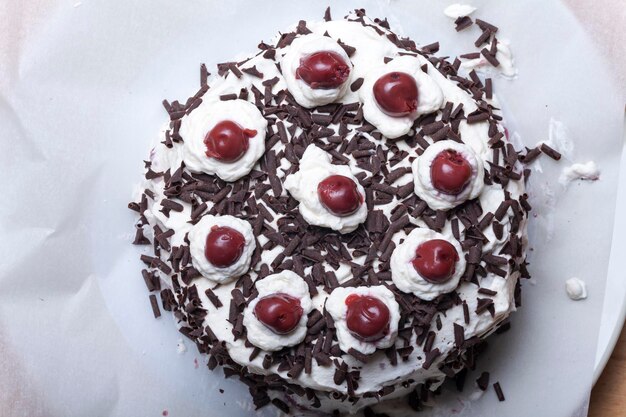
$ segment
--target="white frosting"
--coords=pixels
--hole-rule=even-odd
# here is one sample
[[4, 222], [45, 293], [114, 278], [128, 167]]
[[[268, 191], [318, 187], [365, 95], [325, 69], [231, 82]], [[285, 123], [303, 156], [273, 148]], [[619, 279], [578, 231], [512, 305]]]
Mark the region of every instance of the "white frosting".
[[[246, 328], [248, 341], [258, 347], [266, 351], [276, 351], [288, 346], [293, 346], [301, 342], [305, 338], [307, 331], [307, 316], [312, 309], [312, 303], [306, 282], [300, 276], [293, 272], [286, 270], [266, 277], [254, 283], [259, 294], [245, 309], [243, 323]], [[303, 310], [302, 316], [296, 328], [287, 334], [283, 335], [275, 333], [261, 322], [257, 318], [254, 313], [254, 308], [261, 298], [277, 293], [281, 293], [289, 295], [300, 300], [300, 304]]]
[[[223, 283], [228, 282], [248, 272], [250, 265], [252, 255], [256, 247], [256, 243], [253, 233], [252, 228], [248, 222], [229, 215], [219, 216], [205, 215], [197, 224], [192, 227], [188, 235], [190, 246], [190, 252], [193, 265], [205, 278], [218, 283]], [[214, 226], [223, 227], [229, 227], [236, 230], [242, 234], [245, 239], [245, 245], [242, 253], [238, 260], [233, 264], [226, 267], [217, 267], [209, 262], [206, 258], [205, 254], [206, 240], [209, 233]]]
[[464, 4], [455, 3], [450, 5], [445, 8], [443, 13], [448, 17], [453, 19], [457, 19], [457, 18], [471, 15], [474, 11], [478, 10], [476, 8], [470, 5]]
[[[441, 88], [435, 80], [428, 74], [422, 71], [421, 67], [424, 63], [418, 57], [408, 56], [399, 56], [384, 64], [373, 67], [367, 72], [362, 86], [358, 92], [363, 106], [363, 112], [365, 119], [373, 125], [384, 135], [391, 140], [407, 134], [410, 130], [414, 121], [421, 115], [431, 113], [441, 108], [444, 96]], [[415, 79], [418, 89], [418, 104], [417, 111], [410, 115], [401, 117], [393, 117], [384, 113], [377, 104], [373, 91], [373, 86], [380, 77], [391, 72], [401, 72], [409, 74]]]
[[307, 56], [316, 52], [323, 51], [329, 51], [334, 52], [341, 56], [349, 67], [352, 75], [352, 64], [348, 56], [342, 47], [333, 39], [329, 37], [312, 33], [297, 38], [292, 42], [291, 46], [282, 58], [281, 63], [281, 67], [288, 89], [293, 96], [297, 103], [307, 108], [310, 108], [334, 102], [341, 98], [347, 91], [351, 82], [351, 75], [347, 79], [339, 88], [331, 89], [314, 89], [301, 79], [296, 79], [296, 71], [300, 65], [301, 60]]
[[353, 174], [349, 166], [332, 164], [330, 155], [314, 145], [309, 145], [300, 161], [299, 171], [288, 176], [284, 182], [284, 186], [296, 200], [300, 201], [299, 210], [304, 219], [310, 224], [330, 228], [343, 234], [354, 231], [367, 217], [367, 208], [364, 200], [356, 212], [347, 216], [336, 216], [324, 207], [320, 201], [317, 191], [319, 183], [331, 175], [343, 175], [354, 181], [361, 196], [365, 199], [365, 191]]
[[594, 181], [598, 180], [600, 176], [600, 172], [595, 162], [593, 161], [589, 161], [586, 163], [575, 163], [568, 167], [563, 168], [559, 181], [561, 184], [566, 185], [570, 182], [576, 180], [587, 180]]
[[[441, 140], [429, 146], [422, 155], [417, 157], [412, 165], [412, 169], [414, 177], [415, 193], [428, 204], [430, 208], [437, 210], [448, 210], [468, 200], [473, 199], [479, 196], [484, 186], [484, 164], [482, 159], [478, 157], [471, 147], [451, 140]], [[433, 184], [431, 178], [431, 165], [439, 153], [446, 150], [453, 150], [459, 153], [468, 161], [472, 168], [471, 180], [459, 195], [452, 195], [446, 194], [436, 189]]]
[[[265, 151], [265, 141], [267, 125], [267, 121], [260, 112], [253, 104], [243, 100], [232, 100], [226, 101], [215, 100], [211, 101], [205, 101], [188, 116], [183, 119], [180, 129], [180, 133], [184, 140], [184, 161], [187, 168], [194, 172], [216, 175], [225, 181], [232, 182], [249, 174], [255, 164]], [[207, 148], [204, 142], [207, 133], [218, 123], [225, 120], [231, 120], [246, 129], [256, 130], [257, 134], [249, 139], [249, 148], [241, 158], [231, 163], [223, 162], [206, 155]]]
[[[429, 301], [442, 294], [448, 293], [456, 289], [465, 270], [466, 265], [466, 261], [461, 247], [457, 240], [450, 235], [445, 235], [426, 228], [417, 228], [410, 232], [404, 241], [396, 247], [391, 257], [391, 265], [392, 279], [398, 289], [406, 293], [412, 293], [421, 299]], [[454, 246], [457, 252], [459, 258], [455, 264], [455, 271], [451, 278], [447, 281], [443, 283], [432, 283], [423, 278], [413, 266], [412, 261], [416, 255], [416, 251], [419, 245], [431, 239], [439, 239], [446, 240]]]
[[[378, 349], [383, 349], [392, 346], [396, 340], [400, 315], [399, 306], [393, 293], [386, 286], [373, 286], [371, 287], [365, 287], [347, 288], [339, 287], [334, 289], [331, 293], [326, 302], [326, 309], [333, 318], [336, 329], [339, 345], [342, 351], [348, 352], [351, 347], [362, 353], [367, 354], [373, 353]], [[345, 300], [350, 294], [355, 294], [363, 296], [368, 295], [380, 299], [388, 307], [390, 315], [389, 331], [382, 339], [372, 342], [366, 342], [358, 339], [353, 336], [347, 326], [346, 318], [347, 314], [347, 306]]]
[[586, 285], [584, 281], [578, 278], [574, 277], [566, 280], [566, 291], [569, 298], [573, 300], [581, 300], [587, 298], [587, 294]]
[[466, 60], [462, 60], [461, 67], [469, 71], [473, 69], [480, 70], [489, 70], [494, 69], [506, 78], [514, 78], [518, 73], [510, 46], [509, 40], [503, 39], [498, 39], [496, 53], [495, 57], [499, 63], [498, 67], [493, 67], [491, 63], [485, 59], [482, 55], [478, 58]]

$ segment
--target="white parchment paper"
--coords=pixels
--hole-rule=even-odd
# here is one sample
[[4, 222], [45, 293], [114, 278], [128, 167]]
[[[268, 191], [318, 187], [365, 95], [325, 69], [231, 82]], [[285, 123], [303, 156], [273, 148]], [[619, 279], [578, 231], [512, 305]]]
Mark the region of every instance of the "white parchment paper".
[[[169, 315], [154, 321], [140, 272], [139, 249], [130, 245], [135, 217], [125, 208], [159, 126], [167, 119], [160, 99], [183, 99], [198, 89], [200, 62], [213, 65], [254, 49], [257, 43], [300, 19], [320, 19], [327, 4], [308, 1], [247, 1], [155, 0], [123, 1], [65, 0], [35, 1], [5, 0], [0, 6], [0, 171], [9, 175], [1, 183], [0, 230], [0, 409], [7, 416], [253, 416], [245, 386], [207, 371], [204, 360], [188, 342], [186, 353]], [[515, 81], [495, 79], [495, 89], [504, 103], [510, 130], [529, 146], [551, 138], [559, 145], [573, 144], [560, 164], [543, 157], [532, 176], [530, 191], [534, 217], [530, 227], [532, 281], [524, 284], [524, 307], [513, 317], [513, 329], [504, 336], [494, 338], [477, 368], [490, 371], [492, 382], [501, 381], [507, 400], [499, 404], [491, 388], [480, 400], [468, 402], [474, 388], [469, 378], [466, 393], [443, 396], [436, 411], [422, 415], [506, 416], [535, 415], [559, 417], [583, 415], [590, 386], [611, 239], [623, 112], [619, 94], [596, 52], [571, 15], [559, 3], [536, 0], [521, 2], [476, 1], [476, 15], [501, 27], [499, 36], [510, 39], [520, 75]], [[332, 9], [337, 17], [356, 7], [365, 7], [372, 16], [388, 16], [393, 26], [425, 45], [439, 39], [444, 55], [471, 52], [476, 29], [458, 34], [442, 12], [448, 1], [349, 1], [336, 2]], [[573, 183], [565, 190], [557, 181], [565, 164], [595, 160], [603, 172], [596, 183]], [[575, 304], [564, 296], [563, 281], [574, 275], [587, 280], [590, 298]], [[276, 415], [276, 409], [266, 408], [262, 415]]]

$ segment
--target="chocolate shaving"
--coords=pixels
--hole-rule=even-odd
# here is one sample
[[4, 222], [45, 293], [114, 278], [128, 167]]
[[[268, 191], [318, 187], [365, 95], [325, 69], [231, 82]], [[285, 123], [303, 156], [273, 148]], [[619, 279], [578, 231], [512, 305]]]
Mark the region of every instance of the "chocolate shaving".
[[355, 48], [344, 43], [339, 39], [337, 42], [342, 48], [346, 53], [349, 56], [347, 57], [352, 57], [356, 51], [356, 48]]
[[157, 318], [158, 318], [162, 315], [161, 314], [156, 297], [153, 293], [149, 297], [150, 302], [154, 317]]
[[369, 359], [369, 356], [353, 348], [350, 348], [347, 353], [349, 354], [359, 361], [363, 363], [367, 363]]
[[359, 90], [362, 85], [364, 81], [364, 79], [360, 77], [361, 78], [357, 78], [350, 86], [350, 90], [353, 92], [355, 92]]
[[327, 22], [332, 20], [331, 14], [330, 7], [327, 7], [324, 14], [324, 21], [328, 21]]
[[464, 302], [463, 300], [462, 305], [464, 317], [464, 320], [465, 324], [469, 324], [470, 322], [469, 307], [465, 300]]
[[542, 152], [551, 158], [557, 161], [561, 159], [561, 154], [543, 142], [540, 146], [541, 153]]
[[501, 64], [500, 63], [494, 54], [493, 55], [490, 51], [485, 48], [481, 49], [481, 53], [485, 58], [492, 66], [497, 67]]
[[536, 148], [528, 149], [527, 147], [527, 151], [525, 155], [520, 155], [520, 159], [524, 164], [528, 164], [532, 163], [535, 159], [541, 155], [542, 151], [539, 147], [534, 147]]
[[[479, 47], [488, 41], [491, 36], [492, 32], [488, 30], [483, 30], [482, 34], [478, 37], [474, 43], [475, 47]], [[479, 19], [476, 19], [476, 23], [478, 24]]]
[[496, 393], [498, 400], [501, 402], [505, 401], [505, 397], [499, 382], [497, 382], [493, 384], [493, 387]]
[[489, 385], [490, 374], [487, 372], [482, 372], [480, 376], [476, 379], [476, 383], [478, 387], [481, 391], [486, 391]]
[[473, 23], [472, 19], [468, 16], [460, 16], [454, 21], [455, 25], [455, 30], [458, 32], [471, 26]]
[[456, 323], [453, 324], [454, 328], [454, 333], [455, 343], [457, 347], [457, 348], [461, 348], [464, 344], [465, 340], [464, 330], [465, 331], [464, 327]]
[[259, 78], [263, 78], [264, 75], [255, 67], [257, 66], [251, 66], [253, 67], [243, 68], [241, 70], [242, 72], [255, 77]]
[[432, 364], [440, 355], [441, 354], [438, 348], [434, 348], [436, 349], [431, 350], [427, 353], [424, 361], [422, 367], [423, 369], [428, 370]]
[[499, 30], [498, 29], [497, 27], [487, 22], [480, 19], [476, 19], [476, 24], [484, 31], [490, 31], [491, 33], [495, 33]]

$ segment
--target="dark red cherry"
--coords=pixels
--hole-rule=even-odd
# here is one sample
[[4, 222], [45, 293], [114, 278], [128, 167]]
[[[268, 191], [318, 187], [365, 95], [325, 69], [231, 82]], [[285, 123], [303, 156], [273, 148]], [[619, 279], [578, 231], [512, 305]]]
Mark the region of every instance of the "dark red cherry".
[[345, 176], [339, 175], [331, 175], [319, 183], [317, 191], [319, 199], [324, 207], [337, 216], [348, 216], [358, 210], [363, 201], [363, 197], [359, 192], [356, 183], [351, 179]]
[[435, 188], [445, 194], [454, 195], [460, 194], [470, 181], [472, 173], [472, 168], [469, 162], [458, 152], [449, 149], [438, 154], [433, 161], [431, 167], [431, 180]]
[[302, 316], [303, 312], [299, 299], [284, 293], [276, 293], [262, 298], [258, 301], [254, 309], [254, 313], [257, 319], [276, 334], [286, 334], [294, 330], [297, 326]]
[[380, 77], [375, 83], [373, 87], [373, 93], [376, 101], [381, 110], [388, 115], [394, 117], [401, 117], [406, 116], [416, 111], [418, 104], [418, 88], [415, 80], [411, 75], [401, 72], [391, 72]]
[[206, 154], [208, 156], [227, 163], [236, 161], [242, 157], [248, 149], [249, 145], [249, 138], [253, 137], [257, 134], [257, 130], [245, 129], [238, 124], [229, 120], [225, 120], [216, 124], [207, 134], [204, 140], [204, 143], [207, 149]]
[[332, 89], [340, 87], [348, 78], [351, 69], [340, 55], [331, 51], [320, 51], [309, 55], [301, 59], [300, 64], [296, 71], [296, 78], [301, 79], [313, 89]]
[[354, 337], [360, 340], [368, 342], [373, 342], [382, 339], [389, 332], [390, 313], [388, 308], [385, 303], [378, 298], [367, 295], [350, 294], [345, 301], [347, 308], [346, 323], [349, 330]]
[[205, 252], [206, 259], [213, 265], [219, 268], [227, 267], [235, 263], [241, 257], [246, 243], [243, 235], [238, 231], [232, 228], [223, 226], [213, 226], [210, 231], [206, 239]]
[[446, 282], [451, 278], [455, 271], [455, 265], [459, 258], [455, 247], [448, 241], [441, 239], [434, 239], [425, 242], [419, 245], [416, 250], [416, 257], [411, 261], [415, 269], [426, 281], [437, 284]]

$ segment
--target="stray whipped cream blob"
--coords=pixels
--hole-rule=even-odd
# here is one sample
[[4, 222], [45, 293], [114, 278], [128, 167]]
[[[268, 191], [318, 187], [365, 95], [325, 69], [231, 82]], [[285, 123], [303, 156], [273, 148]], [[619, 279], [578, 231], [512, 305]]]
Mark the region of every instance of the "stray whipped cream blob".
[[309, 145], [306, 149], [300, 162], [299, 171], [288, 176], [283, 185], [295, 199], [299, 201], [299, 210], [304, 220], [311, 225], [327, 227], [343, 234], [354, 231], [358, 226], [366, 220], [368, 211], [365, 202], [365, 190], [353, 174], [349, 166], [332, 164], [330, 155], [314, 145]]
[[474, 11], [478, 10], [476, 8], [470, 5], [466, 4], [455, 3], [450, 5], [445, 8], [443, 13], [448, 17], [452, 19], [458, 19], [459, 17], [463, 17], [471, 15]]
[[402, 243], [397, 246], [391, 255], [391, 264], [392, 280], [399, 290], [405, 293], [411, 293], [423, 300], [430, 301], [442, 294], [448, 293], [456, 289], [465, 270], [466, 262], [462, 248], [456, 239], [426, 228], [416, 228], [408, 234]]
[[420, 115], [429, 114], [441, 108], [443, 104], [443, 91], [437, 82], [420, 68], [426, 61], [421, 57], [399, 56], [384, 64], [377, 65], [369, 70], [359, 91], [360, 99], [363, 104], [363, 114], [366, 120], [376, 127], [384, 135], [391, 140], [407, 134], [411, 130], [413, 123]]
[[427, 148], [424, 153], [416, 158], [412, 165], [414, 180], [415, 193], [434, 210], [447, 210], [457, 206], [468, 200], [473, 199], [479, 196], [484, 186], [484, 167], [483, 160], [475, 154], [471, 147], [451, 140], [443, 140], [434, 143]]
[[190, 229], [188, 236], [193, 266], [206, 278], [217, 283], [226, 283], [248, 272], [250, 268], [251, 258], [256, 246], [256, 242], [250, 223], [229, 215], [218, 216], [206, 215]]
[[307, 333], [307, 316], [311, 311], [313, 307], [307, 284], [300, 276], [293, 272], [285, 270], [259, 280], [254, 284], [259, 295], [251, 301], [244, 311], [243, 324], [247, 331], [247, 338], [250, 343], [266, 351], [276, 351], [286, 347], [296, 345], [303, 341]]
[[567, 185], [570, 181], [580, 180], [597, 181], [600, 177], [600, 171], [595, 162], [593, 161], [589, 161], [585, 163], [575, 163], [568, 167], [563, 168], [559, 181], [563, 185]]
[[187, 168], [194, 172], [215, 175], [228, 182], [234, 181], [250, 173], [253, 167], [264, 153], [266, 132], [268, 122], [253, 103], [238, 99], [223, 101], [212, 101], [204, 102], [184, 119], [181, 124], [180, 133], [184, 140], [183, 158]]
[[332, 317], [334, 321], [341, 350], [348, 352], [352, 349], [364, 354], [374, 353], [378, 349], [382, 349], [392, 346], [396, 340], [400, 315], [400, 309], [393, 293], [386, 287], [381, 285], [369, 287], [339, 287], [334, 289], [327, 299], [325, 307]]
[[352, 67], [350, 59], [343, 48], [332, 38], [316, 34], [309, 34], [295, 39], [287, 53], [282, 57], [281, 64], [282, 72], [287, 86], [297, 103], [306, 108], [310, 108], [327, 104], [337, 101], [344, 96], [350, 84]]
[[587, 291], [585, 282], [577, 277], [574, 277], [567, 280], [565, 284], [567, 294], [569, 298], [576, 301], [588, 298], [587, 297]]

